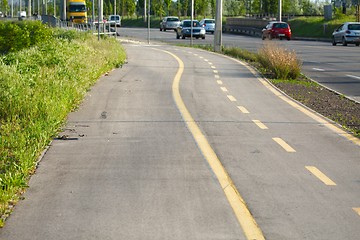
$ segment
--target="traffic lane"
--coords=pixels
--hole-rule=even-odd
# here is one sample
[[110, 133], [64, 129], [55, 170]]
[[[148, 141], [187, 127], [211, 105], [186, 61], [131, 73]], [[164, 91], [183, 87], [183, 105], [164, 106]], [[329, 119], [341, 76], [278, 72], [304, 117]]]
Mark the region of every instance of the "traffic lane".
[[128, 55], [128, 63], [121, 68], [111, 72], [94, 86], [78, 111], [71, 114], [61, 138], [54, 140], [41, 162], [37, 172], [32, 178], [24, 201], [19, 202], [15, 211], [0, 232], [0, 239], [186, 239], [246, 239], [218, 183], [212, 174], [188, 131], [174, 102], [171, 90], [173, 78], [178, 68], [177, 62], [168, 54], [148, 46], [124, 44]]
[[[336, 47], [333, 52], [324, 53], [321, 55], [320, 53], [314, 52], [309, 49], [305, 54], [311, 54], [312, 51], [314, 55], [320, 55], [316, 59], [314, 56], [313, 61], [303, 61], [303, 71], [305, 75], [330, 88], [355, 100], [360, 101], [360, 71], [358, 68], [358, 61], [359, 59], [358, 54], [349, 48], [344, 48], [340, 47]], [[340, 54], [344, 53], [348, 56], [344, 57]]]
[[[357, 183], [359, 168], [359, 148], [348, 140], [331, 131], [323, 124], [318, 123], [276, 96], [251, 76], [247, 75], [244, 68], [225, 59], [216, 59], [211, 55], [191, 49], [187, 53], [193, 57], [178, 55], [186, 59], [200, 58], [195, 67], [195, 71], [183, 74], [199, 76], [182, 81], [182, 90], [185, 103], [208, 138], [215, 151], [229, 173], [267, 239], [303, 239], [310, 236], [314, 239], [324, 239], [355, 238], [360, 234], [356, 224], [360, 218], [353, 209], [359, 205], [359, 187]], [[337, 186], [325, 185], [322, 177], [318, 177], [316, 172], [311, 172], [314, 168], [337, 183]], [[211, 71], [216, 70], [212, 78], [205, 74], [207, 67]], [[248, 110], [248, 113], [242, 113], [240, 106]], [[264, 130], [259, 122], [268, 127]]]
[[[360, 75], [358, 66], [360, 49], [354, 45], [350, 45], [346, 47], [340, 46], [333, 47], [330, 42], [298, 41], [283, 41], [277, 40], [267, 41], [263, 41], [259, 38], [253, 37], [235, 35], [235, 36], [224, 34], [223, 43], [226, 46], [235, 46], [246, 49], [252, 52], [256, 52], [264, 46], [270, 44], [274, 44], [279, 45], [296, 52], [303, 64], [303, 68], [302, 70], [305, 75], [325, 86], [349, 97], [355, 100], [359, 101], [360, 91], [359, 83]], [[314, 75], [314, 69], [318, 72]]]
[[330, 67], [337, 67], [335, 66], [327, 66], [323, 64], [314, 63], [310, 63], [304, 62], [303, 65], [303, 71], [305, 75], [312, 79], [316, 79], [317, 82], [339, 93], [343, 94], [352, 99], [360, 103], [360, 91], [359, 93], [360, 85], [360, 71], [345, 71], [337, 70]]

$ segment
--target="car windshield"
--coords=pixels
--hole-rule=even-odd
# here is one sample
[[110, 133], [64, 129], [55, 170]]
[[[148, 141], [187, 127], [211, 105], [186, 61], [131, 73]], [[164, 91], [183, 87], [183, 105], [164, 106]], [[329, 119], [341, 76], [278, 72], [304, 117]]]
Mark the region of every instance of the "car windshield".
[[[191, 27], [191, 21], [186, 21], [183, 23], [183, 27]], [[193, 21], [193, 27], [199, 27], [200, 25], [198, 21]]]
[[360, 24], [349, 24], [348, 27], [349, 30], [360, 30]]
[[215, 20], [205, 20], [205, 23], [215, 23]]
[[167, 18], [167, 21], [171, 22], [178, 21], [179, 21], [178, 18]]
[[274, 28], [288, 28], [288, 25], [285, 23], [274, 23], [273, 27], [274, 25]]
[[111, 16], [110, 19], [111, 21], [115, 21], [120, 19], [120, 17], [118, 16]]

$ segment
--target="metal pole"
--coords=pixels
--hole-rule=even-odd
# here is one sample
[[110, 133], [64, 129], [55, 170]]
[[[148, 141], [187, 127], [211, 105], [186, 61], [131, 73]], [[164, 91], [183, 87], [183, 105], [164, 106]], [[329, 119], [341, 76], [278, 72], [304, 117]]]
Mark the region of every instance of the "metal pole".
[[[114, 15], [116, 15], [116, 0], [114, 0]], [[116, 27], [116, 24], [115, 25]]]
[[100, 39], [100, 12], [101, 0], [98, 0], [98, 42]]
[[92, 0], [92, 26], [94, 26], [95, 18], [95, 0]]
[[278, 20], [281, 21], [282, 21], [282, 0], [278, 0], [278, 15], [279, 13]]
[[146, 23], [147, 19], [147, 11], [146, 10], [147, 6], [146, 2], [147, 4], [147, 0], [144, 0], [144, 23]]
[[150, 13], [151, 9], [150, 11], [151, 7], [150, 8], [151, 4], [151, 0], [149, 0], [148, 9], [148, 44], [150, 44]]
[[32, 13], [32, 10], [31, 5], [32, 7], [31, 2], [31, 0], [28, 0], [28, 12], [27, 16], [30, 17], [31, 17]]
[[53, 7], [54, 9], [53, 14], [55, 18], [56, 16], [56, 0], [53, 0]]
[[191, 25], [190, 32], [191, 30], [190, 37], [190, 46], [193, 46], [193, 19], [194, 15], [193, 17], [194, 11], [194, 0], [192, 0], [191, 3]]
[[215, 24], [214, 43], [214, 51], [217, 52], [221, 52], [222, 40], [222, 0], [216, 0], [216, 11]]

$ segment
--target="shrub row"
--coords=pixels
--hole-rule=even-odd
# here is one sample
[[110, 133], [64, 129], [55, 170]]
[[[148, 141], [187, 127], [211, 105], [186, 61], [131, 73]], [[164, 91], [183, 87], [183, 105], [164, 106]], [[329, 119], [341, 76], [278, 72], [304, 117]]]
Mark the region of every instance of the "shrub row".
[[45, 147], [56, 134], [64, 122], [69, 112], [75, 109], [83, 98], [85, 93], [91, 86], [103, 73], [123, 64], [126, 56], [122, 46], [113, 38], [107, 38], [99, 41], [90, 34], [48, 29], [50, 37], [45, 40], [24, 40], [24, 42], [33, 42], [33, 47], [27, 48], [4, 55], [0, 58], [0, 184], [0, 227], [9, 213], [11, 208], [19, 198], [19, 194], [26, 188], [29, 177], [34, 170], [37, 159]]
[[39, 21], [16, 21], [12, 22], [4, 21], [0, 21], [0, 54], [6, 54], [6, 53], [18, 51], [22, 49], [27, 48], [36, 44], [48, 41], [52, 34], [52, 30], [45, 25], [44, 25]]

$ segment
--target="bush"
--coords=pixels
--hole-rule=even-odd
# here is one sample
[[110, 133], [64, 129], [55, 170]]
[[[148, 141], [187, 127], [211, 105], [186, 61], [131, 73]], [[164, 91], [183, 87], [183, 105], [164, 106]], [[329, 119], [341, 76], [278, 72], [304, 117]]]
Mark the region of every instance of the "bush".
[[257, 56], [256, 53], [253, 53], [249, 51], [239, 48], [234, 47], [230, 47], [228, 48], [223, 48], [223, 50], [224, 54], [237, 58], [246, 60], [247, 61], [254, 62], [257, 60]]
[[274, 43], [266, 43], [263, 48], [259, 50], [258, 55], [258, 59], [261, 64], [264, 68], [268, 69], [274, 74], [274, 78], [283, 79], [296, 79], [300, 76], [301, 72], [301, 63], [298, 59], [295, 51], [291, 51], [280, 47]]
[[0, 21], [0, 54], [5, 54], [11, 52], [15, 52], [34, 45], [40, 44], [49, 40], [52, 36], [52, 30], [45, 25], [44, 25], [39, 21], [18, 21], [14, 22]]

